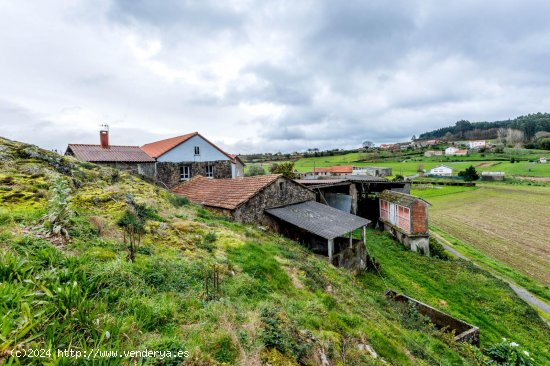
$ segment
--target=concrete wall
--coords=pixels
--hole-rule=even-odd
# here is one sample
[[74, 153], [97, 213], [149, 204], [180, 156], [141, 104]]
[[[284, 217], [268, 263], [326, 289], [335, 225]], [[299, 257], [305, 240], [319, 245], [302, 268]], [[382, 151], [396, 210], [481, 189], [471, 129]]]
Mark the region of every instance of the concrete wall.
[[277, 226], [275, 220], [264, 213], [264, 209], [312, 200], [315, 200], [315, 193], [304, 187], [286, 178], [281, 177], [266, 187], [257, 195], [233, 211], [233, 217], [236, 221], [261, 225], [268, 226], [275, 229]]
[[[170, 162], [174, 163], [181, 162], [196, 162], [217, 161], [230, 160], [230, 158], [200, 136], [196, 135], [188, 140], [169, 151], [157, 159], [158, 162]], [[194, 146], [198, 146], [200, 150], [200, 155], [194, 155]]]
[[431, 323], [432, 323], [441, 329], [446, 329], [447, 332], [455, 332], [455, 341], [460, 342], [468, 342], [479, 347], [480, 343], [479, 334], [479, 328], [438, 310], [426, 304], [402, 294], [399, 294], [392, 290], [388, 290], [385, 295], [387, 298], [397, 302], [411, 304], [416, 308], [418, 312], [429, 318]]
[[406, 247], [415, 252], [420, 252], [428, 256], [430, 255], [429, 246], [429, 234], [421, 235], [409, 235], [401, 231], [395, 226], [387, 222], [383, 222], [384, 230], [390, 233], [394, 238], [400, 242]]

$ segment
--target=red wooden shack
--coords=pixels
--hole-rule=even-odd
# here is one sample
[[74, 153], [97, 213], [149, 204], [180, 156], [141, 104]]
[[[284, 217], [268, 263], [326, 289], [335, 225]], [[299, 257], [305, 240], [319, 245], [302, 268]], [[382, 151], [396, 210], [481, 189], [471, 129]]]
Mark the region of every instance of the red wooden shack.
[[395, 191], [385, 190], [379, 194], [380, 216], [380, 220], [383, 224], [385, 230], [389, 232], [407, 247], [414, 251], [420, 251], [429, 256], [429, 239], [428, 216], [428, 209], [429, 203], [421, 198]]

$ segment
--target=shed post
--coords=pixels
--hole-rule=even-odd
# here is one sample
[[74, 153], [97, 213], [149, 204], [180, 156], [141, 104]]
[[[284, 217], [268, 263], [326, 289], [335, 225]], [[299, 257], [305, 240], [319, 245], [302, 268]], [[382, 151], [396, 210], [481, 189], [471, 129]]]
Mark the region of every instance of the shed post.
[[334, 239], [329, 239], [328, 242], [328, 251], [329, 261], [332, 265], [333, 249], [334, 243]]
[[349, 243], [351, 249], [353, 246], [353, 242], [352, 235], [353, 231], [350, 231], [349, 236]]
[[362, 238], [365, 249], [366, 249], [366, 226], [363, 226], [362, 229]]

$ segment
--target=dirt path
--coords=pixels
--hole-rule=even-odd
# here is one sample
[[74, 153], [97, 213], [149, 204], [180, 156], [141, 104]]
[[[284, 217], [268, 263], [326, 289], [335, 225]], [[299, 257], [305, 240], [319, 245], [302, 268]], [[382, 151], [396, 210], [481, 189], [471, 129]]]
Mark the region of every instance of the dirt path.
[[[438, 233], [431, 232], [431, 235], [439, 241], [448, 252], [457, 257], [471, 262], [480, 267], [491, 272], [494, 276], [502, 280], [507, 283], [510, 287], [520, 298], [550, 316], [550, 305], [549, 305], [541, 300], [524, 288], [519, 286], [514, 282], [494, 273], [491, 269], [481, 264], [475, 262], [466, 256], [460, 253], [454, 249], [452, 244], [444, 238], [437, 234]], [[550, 326], [550, 322], [543, 318], [542, 319]]]

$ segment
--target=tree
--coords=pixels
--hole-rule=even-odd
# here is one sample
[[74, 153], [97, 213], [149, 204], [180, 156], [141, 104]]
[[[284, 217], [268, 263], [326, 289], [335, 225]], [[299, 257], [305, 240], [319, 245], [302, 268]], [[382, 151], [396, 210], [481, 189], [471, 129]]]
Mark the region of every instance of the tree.
[[362, 146], [365, 148], [370, 148], [374, 147], [374, 143], [371, 141], [363, 141]]
[[294, 179], [297, 177], [294, 168], [294, 162], [284, 162], [282, 163], [276, 163], [272, 164], [270, 168], [270, 172], [274, 174], [281, 174], [286, 177], [290, 179]]
[[474, 166], [471, 165], [463, 171], [458, 172], [458, 176], [463, 178], [465, 182], [466, 181], [474, 181], [479, 179], [479, 175]]
[[134, 262], [136, 253], [140, 246], [142, 237], [145, 233], [145, 226], [147, 219], [153, 218], [154, 219], [158, 219], [159, 217], [156, 211], [144, 204], [139, 204], [134, 201], [132, 195], [128, 194], [126, 198], [127, 208], [116, 224], [124, 230], [124, 243], [129, 245], [127, 246], [128, 254], [128, 259], [130, 262]]
[[245, 175], [248, 176], [252, 176], [265, 175], [265, 169], [260, 165], [251, 165]]
[[413, 143], [416, 139], [416, 135], [413, 135], [411, 139], [412, 142], [413, 140]]

